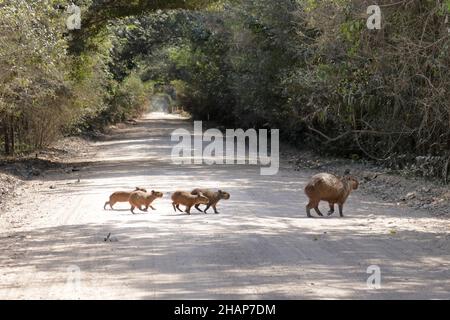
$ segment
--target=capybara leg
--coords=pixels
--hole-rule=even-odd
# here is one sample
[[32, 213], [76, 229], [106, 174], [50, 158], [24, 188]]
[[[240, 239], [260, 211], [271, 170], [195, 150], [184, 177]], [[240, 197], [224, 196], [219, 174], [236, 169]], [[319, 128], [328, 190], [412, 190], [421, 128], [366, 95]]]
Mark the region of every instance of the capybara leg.
[[190, 214], [191, 206], [187, 206], [186, 209], [186, 214], [187, 212], [190, 216], [191, 212]]
[[149, 207], [153, 210], [157, 210], [152, 206]]
[[212, 205], [208, 204], [204, 211], [205, 215], [209, 209], [211, 206]]
[[132, 214], [135, 214], [135, 211], [134, 213], [135, 207], [133, 206], [132, 205], [131, 210]]
[[172, 203], [173, 208], [176, 213], [177, 211], [176, 204], [174, 203]]
[[319, 208], [317, 205], [314, 209], [319, 216], [322, 217], [323, 217], [323, 215], [319, 209]]
[[343, 204], [339, 204], [339, 209], [340, 217], [344, 217], [343, 210]]
[[319, 216], [323, 216], [318, 207], [319, 203], [312, 200], [311, 199], [307, 206], [307, 215], [309, 218], [313, 218], [312, 217], [310, 210], [313, 209], [314, 209]]
[[216, 204], [215, 204], [211, 207], [213, 207], [215, 214], [219, 214], [218, 210], [217, 209]]
[[185, 211], [181, 210], [180, 205], [179, 203], [176, 207], [177, 208], [179, 212], [183, 212]]
[[111, 204], [110, 203], [109, 201], [107, 202], [105, 202], [104, 209], [105, 210], [106, 210], [106, 206]]
[[311, 208], [312, 208], [310, 203], [306, 206], [306, 210], [307, 216], [308, 218], [312, 218], [311, 212]]
[[329, 216], [333, 215], [335, 211], [335, 207], [334, 203], [329, 203], [330, 209], [329, 213], [328, 211], [328, 216]]
[[203, 213], [203, 212], [200, 208], [200, 204], [196, 204], [198, 205], [195, 205], [195, 208], [199, 211]]

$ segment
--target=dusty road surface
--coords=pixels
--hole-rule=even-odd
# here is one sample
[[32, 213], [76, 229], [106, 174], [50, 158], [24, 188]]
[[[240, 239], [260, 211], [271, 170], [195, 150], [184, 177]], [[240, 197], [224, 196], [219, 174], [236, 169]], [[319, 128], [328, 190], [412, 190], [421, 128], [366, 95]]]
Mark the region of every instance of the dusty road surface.
[[[258, 166], [175, 166], [170, 159], [171, 148], [170, 133], [177, 128], [191, 128], [191, 122], [172, 116], [151, 114], [134, 125], [116, 131], [104, 141], [93, 144], [91, 158], [73, 159], [81, 164], [81, 171], [70, 174], [55, 172], [31, 182], [32, 186], [10, 210], [1, 213], [2, 217], [12, 223], [0, 231], [0, 299], [306, 299], [381, 299], [450, 298], [450, 241], [448, 220], [433, 218], [425, 213], [400, 208], [393, 204], [382, 202], [357, 192], [351, 195], [346, 208], [347, 218], [306, 219], [304, 207], [306, 202], [303, 189], [311, 171], [295, 172], [283, 163], [279, 175], [271, 177], [261, 176]], [[219, 204], [220, 215], [195, 213], [191, 216], [173, 212], [169, 193], [177, 189], [189, 190], [198, 186], [224, 189], [232, 194], [231, 200]], [[164, 199], [155, 201], [156, 212], [133, 215], [128, 211], [129, 205], [118, 205], [119, 211], [102, 210], [110, 192], [142, 186], [164, 192]], [[379, 266], [381, 273], [381, 288], [376, 291], [367, 287], [367, 268], [373, 265]]]

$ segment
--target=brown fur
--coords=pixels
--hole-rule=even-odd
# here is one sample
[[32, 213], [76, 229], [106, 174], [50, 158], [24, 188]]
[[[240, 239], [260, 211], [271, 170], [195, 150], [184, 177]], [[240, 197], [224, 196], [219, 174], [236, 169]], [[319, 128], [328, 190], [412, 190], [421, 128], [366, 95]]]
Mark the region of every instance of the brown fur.
[[179, 206], [182, 205], [186, 206], [186, 210], [185, 212], [189, 214], [192, 207], [199, 204], [207, 204], [209, 203], [209, 199], [200, 193], [196, 195], [192, 195], [190, 192], [176, 191], [178, 192], [173, 193], [172, 198], [173, 203], [172, 204], [175, 211], [176, 213], [178, 208], [179, 212], [183, 212], [180, 208]]
[[195, 208], [201, 212], [207, 213], [207, 210], [211, 207], [213, 208], [215, 213], [218, 214], [217, 207], [218, 202], [223, 199], [226, 200], [230, 199], [230, 194], [221, 190], [217, 191], [219, 192], [214, 192], [210, 190], [206, 189], [196, 189], [191, 192], [192, 195], [204, 194], [203, 195], [209, 199], [209, 203], [208, 203], [206, 208], [203, 212], [200, 208], [200, 204], [195, 204]]
[[[157, 210], [151, 205], [156, 198], [161, 198], [163, 197], [163, 193], [155, 191], [151, 191], [150, 193], [140, 191], [136, 191], [131, 194], [129, 198], [129, 202], [131, 206], [131, 211], [134, 215], [135, 214], [134, 209], [137, 208], [141, 211], [147, 212], [149, 207], [153, 210]], [[145, 207], [145, 209], [142, 208]]]
[[309, 197], [309, 202], [306, 208], [307, 214], [308, 217], [312, 217], [310, 211], [313, 208], [319, 216], [323, 216], [319, 209], [319, 205], [320, 201], [327, 201], [330, 206], [329, 216], [333, 214], [335, 204], [339, 205], [340, 216], [343, 217], [343, 206], [352, 191], [358, 189], [359, 184], [357, 179], [349, 175], [345, 175], [344, 177], [340, 177], [326, 173], [322, 173], [314, 176], [305, 188], [305, 194]]
[[132, 192], [137, 191], [141, 191], [146, 192], [148, 191], [144, 189], [139, 187], [135, 187], [137, 188], [133, 191], [131, 192], [122, 191], [116, 192], [111, 195], [109, 199], [109, 201], [105, 202], [104, 208], [106, 211], [106, 206], [110, 206], [113, 211], [113, 206], [117, 203], [124, 202], [128, 202], [129, 200], [129, 198]]

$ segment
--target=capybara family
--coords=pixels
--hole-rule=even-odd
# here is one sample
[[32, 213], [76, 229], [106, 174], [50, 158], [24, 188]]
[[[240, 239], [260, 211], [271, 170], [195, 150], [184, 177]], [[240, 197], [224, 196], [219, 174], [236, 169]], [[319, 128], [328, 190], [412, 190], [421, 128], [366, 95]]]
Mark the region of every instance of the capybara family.
[[[112, 194], [107, 202], [105, 203], [104, 208], [106, 211], [106, 207], [109, 205], [112, 210], [113, 208], [113, 207], [116, 203], [125, 202], [129, 202], [129, 198], [131, 194], [133, 191], [130, 192], [123, 191], [119, 191]], [[134, 191], [138, 191], [147, 192], [147, 190], [139, 187], [136, 187], [136, 189]]]
[[319, 209], [319, 205], [320, 201], [328, 201], [330, 208], [328, 215], [330, 216], [335, 212], [334, 208], [337, 203], [339, 207], [340, 216], [343, 217], [343, 206], [352, 191], [358, 189], [359, 184], [357, 179], [347, 172], [342, 178], [331, 174], [325, 173], [318, 174], [312, 177], [312, 178], [305, 188], [305, 194], [309, 197], [309, 202], [306, 207], [307, 217], [312, 218], [310, 210], [314, 209], [319, 216], [323, 216]]
[[172, 198], [173, 203], [172, 203], [175, 213], [177, 209], [181, 212], [183, 212], [180, 208], [179, 206], [182, 205], [186, 206], [186, 211], [184, 211], [190, 215], [190, 211], [193, 206], [203, 204], [207, 205], [209, 203], [209, 199], [205, 196], [203, 194], [199, 193], [196, 195], [194, 195], [189, 192], [179, 191], [175, 191], [177, 192], [173, 193]]
[[134, 209], [137, 208], [141, 211], [147, 212], [145, 211], [147, 211], [149, 207], [153, 210], [157, 210], [151, 205], [156, 198], [161, 198], [163, 197], [163, 193], [156, 191], [147, 192], [139, 191], [134, 191], [136, 192], [132, 192], [128, 200], [131, 206], [131, 211], [134, 215], [135, 214]]
[[206, 214], [208, 209], [211, 207], [213, 208], [215, 213], [218, 214], [217, 207], [218, 202], [223, 199], [225, 200], [229, 200], [230, 198], [230, 194], [224, 191], [220, 190], [216, 192], [206, 189], [194, 189], [191, 193], [192, 195], [196, 195], [201, 194], [208, 198], [210, 200], [209, 201], [205, 210], [203, 211], [200, 208], [200, 204], [196, 204], [195, 207], [197, 210]]
[[[328, 216], [335, 214], [335, 205], [338, 204], [340, 216], [344, 217], [343, 209], [345, 203], [352, 191], [358, 189], [359, 183], [355, 177], [351, 176], [348, 170], [343, 176], [339, 176], [327, 173], [321, 173], [313, 176], [306, 186], [304, 191], [309, 199], [306, 209], [307, 217], [312, 218], [311, 209], [314, 209], [319, 216], [324, 217], [319, 208], [320, 201], [325, 201], [329, 203], [330, 211], [329, 209]], [[192, 207], [195, 207], [198, 211], [206, 213], [212, 207], [215, 213], [218, 214], [217, 205], [222, 199], [226, 200], [230, 199], [230, 193], [221, 190], [215, 191], [207, 189], [196, 188], [190, 192], [182, 191], [177, 191], [172, 194], [172, 205], [175, 212], [179, 211], [183, 212], [180, 208], [180, 204], [186, 207], [185, 212], [190, 215]], [[154, 210], [157, 210], [151, 205], [155, 200], [163, 197], [163, 193], [155, 191], [148, 192], [144, 189], [140, 188], [136, 188], [136, 190], [131, 192], [122, 191], [113, 193], [110, 197], [109, 201], [105, 203], [104, 208], [108, 205], [112, 208], [118, 202], [129, 202], [131, 206], [131, 211], [134, 215], [134, 210], [137, 208], [142, 211], [147, 211], [149, 207]], [[205, 211], [200, 209], [200, 205], [206, 205]]]

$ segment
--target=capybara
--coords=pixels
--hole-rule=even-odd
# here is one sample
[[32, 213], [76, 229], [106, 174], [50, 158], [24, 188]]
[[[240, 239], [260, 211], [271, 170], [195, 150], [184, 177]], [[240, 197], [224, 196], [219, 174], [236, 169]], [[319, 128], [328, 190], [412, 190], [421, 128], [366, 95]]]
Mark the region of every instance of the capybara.
[[328, 201], [330, 208], [328, 215], [330, 216], [335, 212], [334, 208], [335, 204], [339, 205], [340, 216], [343, 217], [343, 206], [352, 191], [358, 189], [359, 184], [357, 179], [346, 172], [346, 176], [340, 177], [331, 174], [323, 173], [313, 176], [311, 180], [305, 188], [305, 194], [309, 197], [309, 202], [306, 207], [307, 215], [310, 219], [312, 217], [310, 211], [313, 208], [319, 216], [323, 216], [319, 209], [319, 205], [320, 201]]
[[186, 211], [184, 211], [190, 215], [190, 211], [192, 207], [198, 204], [203, 204], [207, 205], [209, 203], [209, 199], [200, 193], [196, 195], [193, 195], [188, 192], [178, 191], [174, 193], [173, 192], [172, 199], [173, 203], [172, 204], [175, 211], [176, 213], [178, 208], [179, 212], [183, 212], [180, 208], [179, 206], [182, 205], [186, 206]]
[[131, 194], [129, 198], [129, 202], [131, 206], [131, 211], [134, 215], [135, 214], [134, 209], [137, 208], [141, 211], [146, 212], [147, 212], [149, 207], [153, 210], [157, 210], [151, 205], [155, 199], [163, 197], [163, 193], [155, 191], [152, 191], [149, 193], [141, 191], [136, 191], [132, 193]]
[[[105, 203], [104, 208], [106, 211], [106, 206], [109, 205], [113, 210], [113, 206], [117, 203], [122, 202], [128, 202], [130, 196], [133, 191], [130, 191], [132, 192], [120, 191], [112, 194], [107, 202]], [[147, 190], [139, 187], [136, 187], [136, 189], [134, 191], [138, 191], [147, 192]]]
[[211, 207], [213, 208], [215, 213], [218, 214], [217, 207], [218, 202], [223, 199], [225, 200], [229, 200], [230, 198], [230, 194], [224, 191], [220, 190], [216, 192], [206, 189], [196, 189], [191, 192], [192, 195], [197, 195], [201, 193], [202, 194], [209, 199], [209, 203], [207, 205], [206, 209], [203, 211], [200, 208], [200, 204], [196, 204], [195, 207], [197, 210], [206, 214], [208, 209]]

